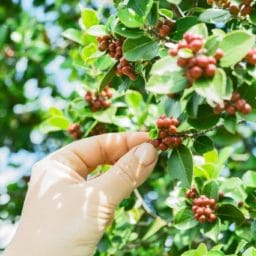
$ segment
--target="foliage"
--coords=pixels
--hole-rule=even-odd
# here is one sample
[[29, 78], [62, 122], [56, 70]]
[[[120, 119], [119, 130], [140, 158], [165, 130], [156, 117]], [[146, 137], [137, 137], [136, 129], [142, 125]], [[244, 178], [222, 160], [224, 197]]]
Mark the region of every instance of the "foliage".
[[[62, 111], [56, 108], [49, 109], [47, 116], [39, 128], [46, 133], [59, 131], [69, 131], [73, 138], [84, 137], [107, 132], [130, 131], [149, 131], [152, 139], [162, 143], [161, 130], [156, 122], [161, 115], [178, 119], [179, 123], [174, 133], [164, 135], [171, 138], [181, 138], [184, 144], [167, 148], [159, 152], [159, 160], [154, 172], [147, 182], [128, 199], [124, 200], [117, 211], [115, 221], [108, 229], [98, 246], [96, 255], [254, 255], [256, 216], [255, 205], [256, 195], [255, 136], [256, 104], [256, 68], [249, 51], [255, 48], [256, 14], [256, 1], [249, 2], [252, 8], [249, 14], [242, 12], [235, 15], [226, 7], [218, 1], [126, 0], [116, 0], [113, 13], [103, 20], [99, 12], [88, 8], [81, 8], [80, 28], [71, 25], [62, 34], [66, 39], [68, 54], [67, 60], [72, 59], [70, 81], [79, 81], [80, 85], [76, 93], [66, 99], [66, 108]], [[217, 202], [217, 208], [211, 209], [217, 218], [213, 221], [207, 221], [198, 218], [193, 208], [195, 201], [202, 195]], [[93, 105], [106, 100], [102, 94], [108, 85], [113, 95], [109, 96], [107, 107], [92, 108], [92, 99], [87, 100], [86, 95], [96, 95]], [[199, 56], [212, 62], [203, 67], [202, 58], [199, 66]], [[231, 5], [240, 5], [243, 10], [244, 4], [239, 1], [231, 1]], [[194, 66], [200, 67], [200, 72], [195, 72]], [[195, 192], [191, 197], [189, 193], [192, 188]], [[198, 62], [188, 63], [194, 58]], [[222, 56], [218, 57], [217, 52], [221, 52]], [[187, 37], [196, 36], [193, 40]]]

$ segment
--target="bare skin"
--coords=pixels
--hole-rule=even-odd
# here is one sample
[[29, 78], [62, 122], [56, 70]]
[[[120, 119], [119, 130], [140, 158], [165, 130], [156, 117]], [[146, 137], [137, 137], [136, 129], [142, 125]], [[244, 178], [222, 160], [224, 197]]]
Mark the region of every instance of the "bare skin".
[[[107, 226], [113, 220], [115, 208], [121, 200], [129, 196], [133, 190], [144, 182], [151, 173], [157, 161], [157, 152], [151, 144], [147, 143], [149, 139], [147, 133], [129, 132], [131, 133], [121, 133], [100, 135], [74, 142], [55, 152], [33, 166], [30, 184], [18, 229], [13, 240], [5, 252], [4, 256], [83, 256], [92, 255]], [[96, 167], [103, 164], [112, 164], [110, 170], [99, 176], [91, 179], [87, 177]]]

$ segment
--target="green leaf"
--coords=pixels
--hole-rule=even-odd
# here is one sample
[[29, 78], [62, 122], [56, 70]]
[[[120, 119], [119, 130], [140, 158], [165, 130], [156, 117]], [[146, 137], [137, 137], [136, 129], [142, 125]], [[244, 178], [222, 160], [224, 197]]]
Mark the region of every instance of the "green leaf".
[[118, 16], [120, 20], [123, 24], [129, 28], [135, 28], [142, 27], [143, 25], [143, 17], [138, 15], [132, 8], [122, 8], [118, 10]]
[[221, 42], [219, 46], [219, 48], [223, 50], [224, 52], [224, 57], [221, 59], [220, 63], [222, 67], [226, 67], [233, 66], [244, 58], [248, 52], [248, 50], [252, 48], [254, 44], [254, 36], [253, 36], [246, 32], [242, 31], [233, 31], [225, 36]]
[[255, 189], [256, 185], [256, 171], [248, 171], [243, 175], [242, 179], [243, 185], [247, 187], [254, 187]]
[[159, 4], [156, 0], [156, 2], [154, 2], [151, 8], [149, 13], [148, 13], [146, 21], [149, 26], [156, 26], [159, 19]]
[[47, 124], [54, 127], [59, 128], [61, 130], [67, 130], [68, 126], [69, 128], [70, 123], [68, 119], [63, 116], [53, 116], [48, 119], [47, 120]]
[[190, 33], [204, 36], [204, 38], [207, 38], [208, 36], [208, 31], [207, 27], [204, 23], [200, 23], [198, 24], [197, 24], [191, 27], [187, 32], [191, 32]]
[[209, 37], [208, 37], [205, 43], [204, 48], [206, 48], [209, 55], [214, 55], [219, 46], [219, 42], [220, 44], [221, 38], [217, 35], [213, 35]]
[[139, 0], [141, 1], [133, 0], [129, 0], [127, 7], [133, 9], [136, 13], [138, 16], [142, 17], [146, 17], [153, 4], [153, 0]]
[[202, 154], [206, 153], [206, 152], [210, 151], [214, 148], [213, 146], [213, 142], [208, 136], [202, 135], [204, 136], [200, 136], [196, 138], [193, 144], [193, 147], [197, 153]]
[[199, 20], [206, 23], [210, 23], [214, 24], [219, 23], [225, 23], [230, 20], [232, 16], [231, 15], [229, 11], [230, 10], [221, 9], [212, 8], [205, 10], [201, 15], [200, 13]]
[[172, 153], [169, 159], [168, 160], [168, 170], [172, 179], [177, 179], [181, 181], [181, 186], [187, 188], [191, 186], [193, 171], [193, 163], [192, 156], [190, 151], [186, 146], [182, 145], [181, 146], [175, 149], [173, 149]]
[[106, 110], [93, 113], [93, 117], [98, 121], [104, 123], [111, 123], [109, 124], [113, 123], [113, 119], [115, 116], [117, 109], [114, 107], [112, 106], [106, 109]]
[[114, 64], [113, 65], [105, 75], [103, 79], [102, 78], [101, 82], [99, 86], [99, 89], [100, 91], [104, 89], [106, 85], [107, 86], [109, 84], [115, 75], [116, 65], [117, 65], [116, 63]]
[[196, 80], [194, 84], [195, 91], [200, 95], [206, 98], [207, 102], [210, 104], [214, 102], [217, 103], [221, 103], [224, 101], [222, 100], [226, 98], [226, 91], [227, 79], [225, 71], [222, 69], [217, 69], [217, 71], [214, 77], [212, 78], [205, 78]]
[[129, 61], [152, 60], [151, 59], [158, 55], [157, 54], [159, 47], [158, 42], [147, 37], [143, 36], [142, 37], [134, 39], [126, 39], [123, 45], [123, 53], [125, 58]]
[[231, 116], [227, 116], [224, 120], [224, 126], [228, 132], [232, 133], [233, 135], [236, 131], [237, 123], [237, 119], [235, 115], [229, 115]]
[[66, 30], [62, 33], [62, 36], [70, 40], [83, 45], [84, 43], [83, 35], [81, 31], [71, 28], [70, 28]]
[[202, 192], [202, 194], [203, 194], [210, 198], [214, 198], [214, 199], [218, 200], [218, 185], [216, 181], [213, 180], [208, 182], [204, 185]]
[[167, 9], [164, 9], [163, 8], [159, 9], [159, 11], [160, 15], [166, 17], [167, 19], [171, 19], [173, 16], [173, 12], [171, 10]]
[[204, 105], [200, 105], [199, 110], [198, 108], [197, 118], [188, 118], [188, 120], [189, 124], [198, 129], [206, 129], [210, 128], [215, 125], [216, 125], [219, 119], [219, 116], [214, 114], [213, 110], [209, 105], [203, 104]]
[[158, 217], [156, 218], [155, 218], [151, 226], [147, 232], [143, 237], [142, 240], [146, 240], [156, 233], [163, 227], [167, 225], [167, 222], [162, 219], [163, 218]]
[[154, 128], [149, 131], [149, 135], [150, 139], [157, 139], [158, 137], [158, 130], [155, 128]]
[[138, 92], [136, 91], [128, 90], [125, 96], [125, 99], [130, 108], [138, 109], [142, 106], [144, 102], [143, 101], [142, 95]]
[[103, 36], [108, 34], [108, 33], [105, 26], [103, 25], [93, 25], [95, 26], [91, 26], [87, 31], [86, 30], [87, 34], [94, 36]]
[[97, 50], [97, 49], [96, 45], [91, 43], [91, 44], [88, 45], [83, 48], [82, 51], [81, 56], [84, 62], [86, 63], [89, 59]]
[[243, 256], [256, 256], [256, 249], [252, 247], [248, 248], [243, 254]]
[[227, 179], [222, 182], [220, 188], [218, 189], [224, 193], [226, 197], [230, 197], [231, 198], [235, 201], [238, 202], [242, 201], [244, 202], [247, 196], [245, 192], [242, 187], [243, 184], [241, 179], [240, 179], [236, 177], [232, 177], [232, 178]]
[[94, 9], [90, 9], [84, 8], [86, 9], [82, 9], [81, 14], [82, 19], [82, 23], [86, 29], [88, 29], [93, 26], [99, 24], [99, 19], [98, 19], [96, 11], [92, 10]]
[[234, 222], [238, 224], [241, 224], [244, 220], [244, 216], [242, 212], [235, 206], [231, 204], [222, 204], [217, 210], [217, 214], [221, 219], [222, 220], [226, 220], [230, 222]]
[[124, 24], [119, 23], [115, 26], [114, 31], [115, 33], [122, 36], [126, 38], [134, 38], [132, 39], [140, 37], [144, 35], [144, 31], [141, 30], [136, 28], [128, 28], [123, 25]]
[[186, 230], [191, 228], [197, 226], [198, 223], [197, 222], [194, 218], [193, 216], [193, 212], [189, 209], [185, 208], [186, 209], [182, 209], [175, 214], [174, 221], [175, 228], [179, 229], [180, 230]]
[[151, 76], [146, 86], [146, 90], [147, 90], [153, 93], [160, 94], [176, 93], [181, 91], [186, 88], [188, 83], [183, 71], [180, 67], [177, 66], [176, 59], [172, 58], [168, 56], [161, 59], [154, 64], [151, 70]]

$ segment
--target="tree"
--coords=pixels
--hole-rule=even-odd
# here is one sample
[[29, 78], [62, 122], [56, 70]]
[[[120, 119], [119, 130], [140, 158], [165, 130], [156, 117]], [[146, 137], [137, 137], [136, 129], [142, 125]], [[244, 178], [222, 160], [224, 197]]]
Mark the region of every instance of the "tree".
[[[195, 1], [159, 0], [124, 1], [115, 1], [113, 15], [101, 21], [98, 12], [92, 9], [82, 8], [79, 22], [80, 28], [70, 27], [62, 33], [69, 43], [69, 55], [73, 61], [71, 80], [79, 81], [80, 85], [76, 93], [66, 100], [67, 106], [64, 111], [52, 107], [48, 112], [48, 117], [39, 128], [47, 132], [60, 131], [74, 139], [109, 132], [132, 130], [150, 131], [151, 142], [159, 151], [160, 156], [155, 171], [147, 182], [128, 199], [124, 200], [117, 212], [115, 220], [99, 244], [96, 255], [255, 255], [255, 204], [256, 200], [255, 143], [254, 139], [256, 114], [256, 50], [255, 45], [256, 1]], [[101, 167], [105, 172], [108, 166]]]

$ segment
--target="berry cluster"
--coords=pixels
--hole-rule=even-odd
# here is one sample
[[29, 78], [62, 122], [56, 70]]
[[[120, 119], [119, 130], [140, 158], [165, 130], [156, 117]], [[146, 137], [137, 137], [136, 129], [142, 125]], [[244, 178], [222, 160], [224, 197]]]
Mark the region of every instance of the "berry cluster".
[[217, 207], [217, 203], [215, 199], [211, 198], [207, 198], [205, 195], [201, 195], [199, 198], [195, 198], [193, 201], [192, 210], [194, 213], [194, 218], [201, 223], [210, 222], [212, 222], [216, 221], [217, 218], [213, 211], [215, 211]]
[[81, 128], [79, 124], [75, 123], [71, 124], [68, 128], [68, 130], [67, 130], [70, 135], [75, 139], [77, 139], [81, 138], [82, 134]]
[[109, 35], [104, 35], [106, 36], [98, 37], [97, 36], [97, 40], [99, 43], [99, 48], [97, 48], [101, 51], [107, 51], [111, 57], [117, 59], [115, 60], [119, 60], [123, 56], [122, 47], [123, 41], [120, 39], [116, 39]]
[[98, 43], [99, 41], [99, 50], [102, 51], [107, 51], [109, 55], [119, 61], [116, 71], [116, 75], [119, 76], [125, 75], [129, 77], [132, 81], [136, 79], [136, 74], [135, 74], [133, 66], [123, 57], [123, 53], [122, 49], [123, 41], [122, 39], [116, 39], [109, 35], [106, 35], [101, 37], [97, 37]]
[[109, 101], [108, 103], [108, 99], [112, 98], [112, 93], [109, 87], [107, 86], [100, 92], [95, 93], [91, 91], [87, 91], [85, 95], [85, 99], [88, 103], [90, 105], [91, 109], [93, 112], [108, 108], [111, 105]]
[[246, 100], [241, 98], [240, 94], [237, 92], [233, 92], [232, 96], [230, 101], [224, 101], [224, 105], [222, 106], [218, 104], [214, 109], [214, 113], [216, 114], [220, 114], [225, 110], [229, 115], [233, 115], [237, 112], [239, 112], [245, 115], [250, 113], [252, 111], [252, 107], [251, 106]]
[[216, 63], [222, 58], [224, 54], [221, 49], [217, 49], [214, 56], [205, 56], [203, 47], [204, 43], [204, 39], [202, 35], [196, 35], [189, 33], [184, 33], [183, 40], [178, 43], [176, 47], [170, 50], [170, 56], [177, 56], [180, 49], [184, 49], [184, 48], [192, 50], [193, 54], [193, 57], [187, 58], [178, 57], [177, 64], [181, 67], [186, 69], [186, 76], [192, 86], [195, 80], [201, 78], [202, 76], [211, 77], [215, 76], [216, 70]]
[[122, 76], [123, 74], [129, 77], [130, 80], [136, 80], [136, 75], [131, 64], [125, 59], [123, 58], [121, 58], [119, 64], [118, 63], [117, 68], [115, 72], [117, 76]]
[[191, 189], [186, 192], [186, 197], [192, 199], [196, 198], [198, 193], [197, 192], [196, 188], [194, 187], [191, 188]]
[[252, 49], [251, 49], [246, 56], [245, 59], [246, 60], [248, 64], [252, 65], [256, 65], [256, 48]]
[[210, 5], [214, 4], [219, 7], [229, 9], [229, 12], [234, 16], [245, 16], [251, 14], [251, 13], [253, 9], [253, 0], [242, 0], [240, 4], [234, 4], [230, 2], [232, 1], [226, 0], [207, 0], [207, 3]]
[[164, 37], [168, 36], [173, 29], [175, 24], [173, 21], [169, 20], [165, 19], [167, 20], [161, 21], [159, 21], [157, 25], [157, 29], [159, 37], [163, 38]]
[[166, 151], [169, 148], [175, 148], [182, 144], [183, 138], [179, 136], [177, 136], [177, 126], [179, 125], [179, 121], [175, 118], [171, 117], [169, 118], [165, 116], [167, 115], [163, 115], [157, 120], [156, 125], [159, 130], [158, 134], [158, 138], [151, 141], [152, 144], [158, 149], [162, 151]]

